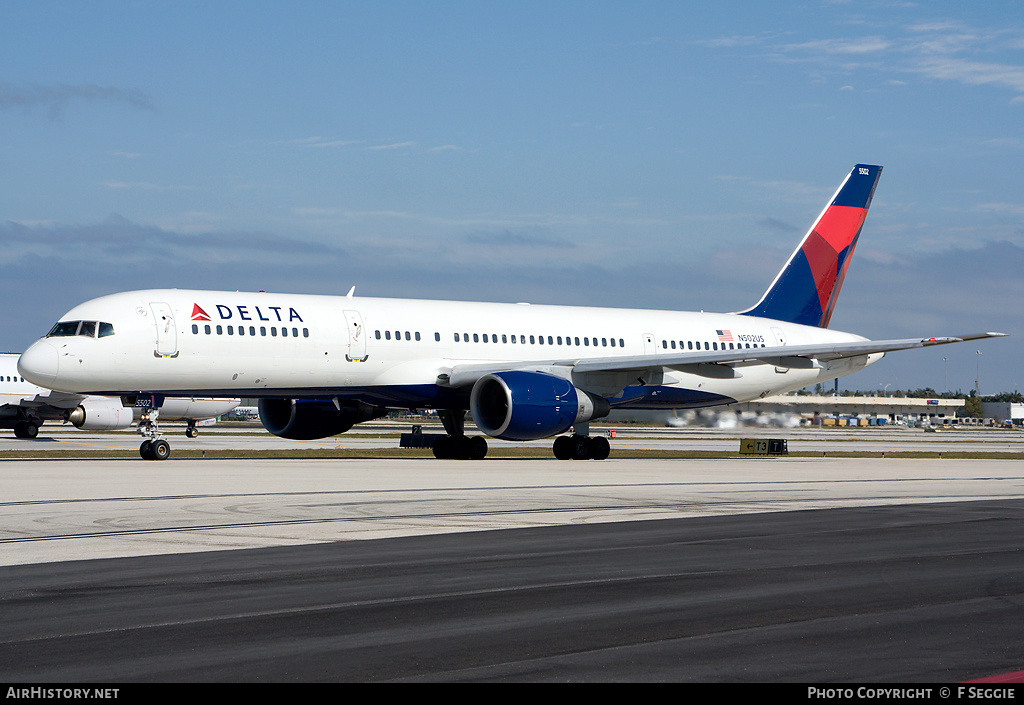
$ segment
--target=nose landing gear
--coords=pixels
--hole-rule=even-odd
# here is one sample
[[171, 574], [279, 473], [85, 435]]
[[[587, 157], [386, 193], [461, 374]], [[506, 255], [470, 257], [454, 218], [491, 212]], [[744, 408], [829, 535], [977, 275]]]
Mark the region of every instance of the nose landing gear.
[[159, 439], [154, 441], [147, 440], [142, 443], [140, 447], [140, 454], [143, 459], [152, 460], [166, 460], [170, 455], [170, 447], [166, 440]]
[[159, 409], [153, 408], [144, 413], [137, 427], [137, 433], [142, 436], [148, 436], [147, 440], [143, 441], [140, 447], [140, 456], [146, 460], [166, 460], [170, 455], [170, 447], [168, 443], [163, 437], [159, 429], [158, 423]]

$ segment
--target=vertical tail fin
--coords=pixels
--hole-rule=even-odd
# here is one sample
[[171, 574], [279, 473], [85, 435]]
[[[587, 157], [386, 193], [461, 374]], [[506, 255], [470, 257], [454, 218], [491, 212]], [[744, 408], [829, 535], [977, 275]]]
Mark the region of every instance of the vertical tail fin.
[[883, 167], [859, 164], [852, 170], [759, 302], [754, 307], [739, 313], [820, 327], [827, 327]]

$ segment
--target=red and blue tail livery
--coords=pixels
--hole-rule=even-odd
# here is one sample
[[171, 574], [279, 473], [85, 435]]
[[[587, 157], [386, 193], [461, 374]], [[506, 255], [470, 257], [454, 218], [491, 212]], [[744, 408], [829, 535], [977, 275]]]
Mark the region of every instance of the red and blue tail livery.
[[858, 164], [852, 170], [760, 301], [754, 307], [740, 313], [789, 322], [827, 328], [882, 170], [881, 166]]

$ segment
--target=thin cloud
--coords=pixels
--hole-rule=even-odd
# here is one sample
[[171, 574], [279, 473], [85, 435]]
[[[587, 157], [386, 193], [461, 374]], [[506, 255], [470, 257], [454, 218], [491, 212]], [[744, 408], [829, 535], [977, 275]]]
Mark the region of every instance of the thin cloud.
[[1018, 92], [1024, 92], [1024, 67], [1002, 64], [979, 62], [947, 57], [943, 58], [922, 59], [912, 70], [932, 78], [951, 80], [973, 85], [994, 85], [1006, 87]]
[[[982, 55], [989, 57], [995, 52], [1006, 51], [1017, 52], [1024, 44], [1024, 31], [1015, 28], [1005, 29], [971, 28], [957, 22], [935, 22], [911, 25], [889, 35], [876, 35], [857, 37], [837, 37], [779, 44], [763, 36], [737, 36], [703, 40], [695, 43], [712, 48], [725, 48], [741, 46], [760, 46], [772, 53], [773, 60], [781, 62], [812, 62], [818, 71], [828, 66], [844, 73], [859, 69], [900, 74], [915, 74], [937, 80], [954, 81], [968, 85], [988, 85], [1010, 90], [1023, 95], [1013, 98], [1014, 103], [1024, 99], [1024, 65], [1010, 62], [978, 60]], [[906, 85], [902, 79], [890, 78], [889, 85]], [[852, 90], [848, 83], [841, 90]]]
[[786, 45], [780, 48], [785, 51], [808, 51], [816, 53], [847, 55], [872, 54], [885, 51], [894, 46], [892, 42], [881, 37], [862, 37], [864, 38], [819, 40], [795, 44]]
[[576, 248], [576, 244], [554, 236], [547, 232], [527, 232], [519, 230], [504, 229], [496, 232], [477, 232], [465, 235], [462, 239], [464, 243], [506, 248], [513, 247], [568, 249]]
[[82, 85], [69, 85], [61, 84], [46, 86], [38, 85], [18, 86], [8, 83], [0, 83], [0, 110], [9, 109], [31, 109], [37, 107], [42, 107], [48, 110], [52, 117], [60, 114], [72, 102], [88, 102], [122, 104], [141, 110], [152, 111], [156, 109], [151, 99], [143, 91], [90, 84]]
[[103, 186], [109, 189], [116, 190], [139, 190], [157, 192], [168, 192], [196, 190], [197, 187], [184, 185], [174, 186], [169, 186], [145, 182], [130, 182], [111, 180], [102, 181]]
[[417, 143], [413, 141], [392, 143], [366, 147], [365, 150], [370, 151], [395, 150], [415, 147]]

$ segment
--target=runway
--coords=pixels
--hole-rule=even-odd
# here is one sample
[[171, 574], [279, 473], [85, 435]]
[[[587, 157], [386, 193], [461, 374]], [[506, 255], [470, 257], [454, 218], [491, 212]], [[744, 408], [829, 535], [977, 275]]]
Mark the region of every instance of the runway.
[[1019, 637], [1024, 627], [1024, 465], [1018, 460], [848, 458], [614, 459], [597, 463], [493, 458], [475, 462], [426, 459], [178, 460], [3, 460], [0, 471], [0, 678], [7, 682], [392, 681], [604, 681], [949, 682], [1023, 670], [1024, 654]]
[[[787, 438], [791, 452], [966, 452], [1007, 452], [1024, 454], [1024, 430], [980, 429], [966, 428], [928, 432], [922, 429], [892, 426], [861, 428], [789, 428], [754, 427], [729, 429], [699, 427], [615, 426], [595, 426], [594, 434], [614, 434], [613, 447], [620, 454], [636, 450], [697, 451], [736, 452], [739, 438]], [[184, 438], [184, 424], [162, 424], [172, 448], [172, 458], [176, 451], [222, 451], [243, 449], [257, 451], [345, 450], [352, 451], [398, 448], [399, 435], [411, 431], [412, 423], [374, 423], [358, 425], [347, 433], [319, 440], [299, 441], [280, 438], [265, 432], [260, 424], [201, 426], [198, 439]], [[72, 452], [101, 453], [105, 451], [121, 451], [136, 454], [141, 440], [133, 430], [113, 432], [82, 432], [72, 427], [48, 424], [42, 427], [38, 440], [19, 440], [8, 434], [0, 434], [0, 452], [57, 449]], [[518, 443], [488, 438], [490, 449], [527, 448], [550, 450], [551, 439]], [[438, 424], [423, 426], [423, 433], [443, 432]]]

